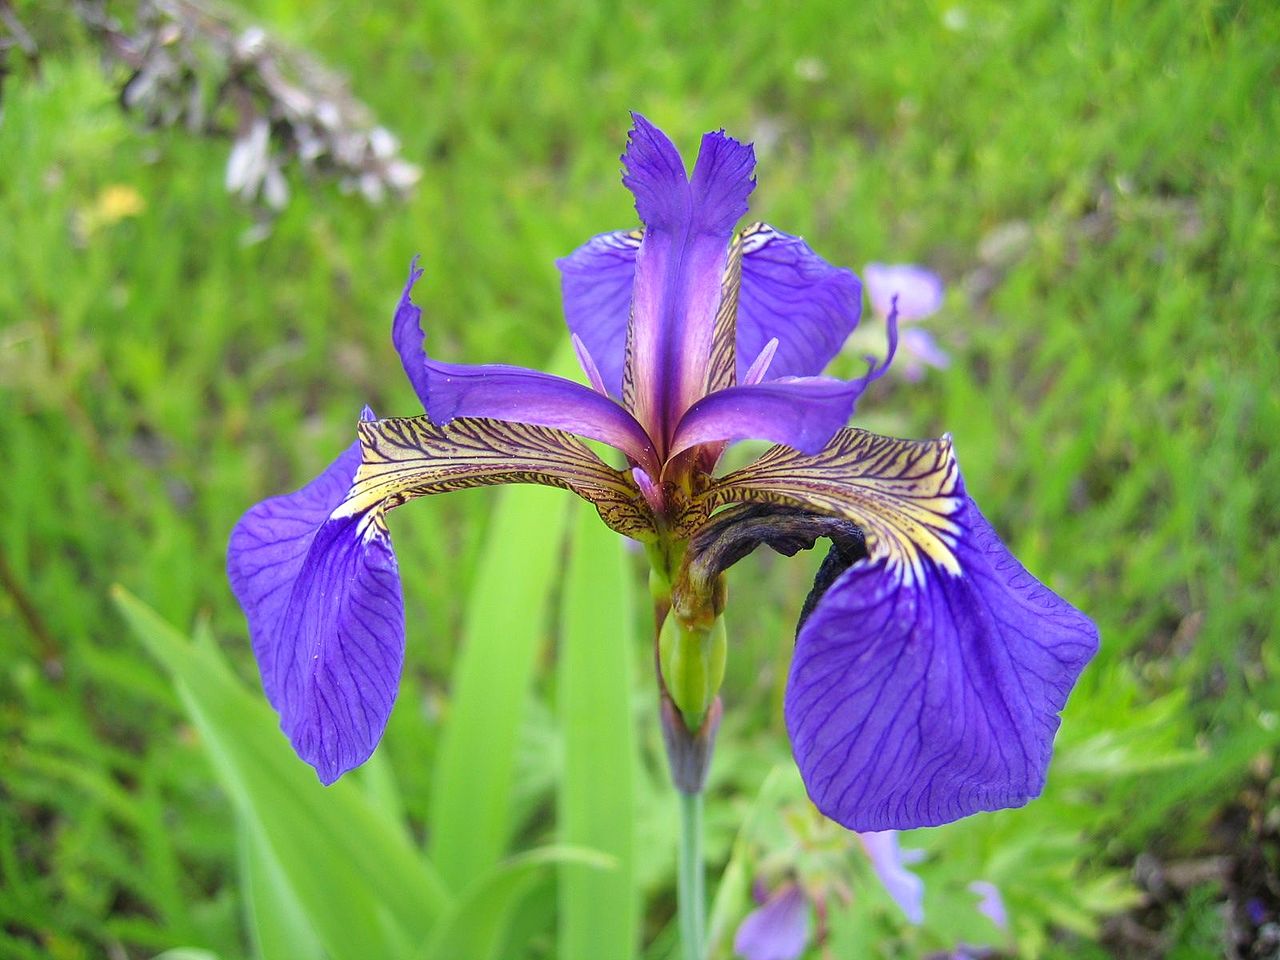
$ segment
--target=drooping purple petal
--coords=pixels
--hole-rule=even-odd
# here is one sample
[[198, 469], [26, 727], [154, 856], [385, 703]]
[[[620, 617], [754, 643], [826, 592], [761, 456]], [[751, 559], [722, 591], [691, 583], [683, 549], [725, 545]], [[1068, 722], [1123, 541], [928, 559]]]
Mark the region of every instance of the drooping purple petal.
[[944, 288], [941, 278], [935, 273], [917, 265], [870, 263], [866, 267], [863, 274], [869, 296], [874, 310], [882, 317], [889, 314], [894, 296], [898, 297], [897, 307], [900, 321], [906, 323], [925, 318], [938, 310], [942, 304]]
[[[309, 485], [294, 493], [269, 499], [251, 508], [233, 529], [228, 549], [227, 571], [233, 591], [245, 612], [265, 691], [297, 751], [327, 783], [368, 757], [381, 735], [399, 680], [404, 643], [403, 616], [395, 559], [384, 530], [372, 525], [357, 534], [358, 516], [334, 523], [327, 518], [346, 496], [361, 461], [358, 442], [345, 451]], [[365, 409], [361, 422], [373, 421], [373, 413]]]
[[739, 926], [734, 939], [734, 952], [746, 960], [795, 960], [802, 955], [808, 943], [810, 932], [810, 907], [803, 891], [797, 884], [787, 884], [776, 891], [759, 907], [746, 916]]
[[[273, 650], [293, 586], [317, 530], [346, 495], [361, 460], [359, 442], [353, 443], [310, 483], [295, 492], [267, 499], [248, 510], [232, 530], [227, 550], [227, 571], [230, 585], [247, 618], [254, 651], [260, 666], [267, 699], [278, 709], [279, 682], [273, 671]], [[367, 407], [361, 416], [361, 423], [376, 419]]]
[[920, 549], [909, 563], [894, 562], [893, 551], [873, 547], [871, 557], [853, 564], [829, 589], [799, 632], [786, 693], [786, 719], [796, 759], [810, 796], [823, 813], [854, 831], [876, 831], [938, 825], [980, 811], [1020, 806], [1041, 792], [1062, 707], [1081, 670], [1097, 649], [1098, 631], [1090, 620], [1036, 580], [1010, 554], [972, 501], [964, 496], [962, 509], [949, 518], [955, 532], [944, 535], [953, 565], [940, 563], [937, 553]]
[[406, 373], [433, 421], [442, 426], [459, 417], [477, 417], [532, 424], [560, 429], [609, 444], [650, 469], [656, 464], [656, 454], [644, 430], [621, 405], [586, 386], [551, 374], [509, 365], [467, 365], [443, 363], [430, 358], [425, 351], [420, 308], [411, 300], [412, 287], [422, 273], [414, 261], [393, 321], [393, 339]]
[[897, 831], [862, 832], [859, 837], [876, 873], [886, 890], [901, 909], [911, 923], [918, 925], [923, 923], [924, 915], [923, 906], [924, 884], [919, 876], [906, 869], [905, 860], [899, 847]]
[[290, 596], [275, 651], [273, 672], [281, 680], [279, 709], [282, 727], [300, 757], [314, 767], [326, 785], [367, 760], [382, 737], [397, 693], [404, 657], [404, 614], [398, 566], [380, 510], [329, 520], [317, 531]]
[[771, 338], [780, 342], [768, 374], [769, 378], [812, 376], [819, 375], [855, 328], [861, 315], [862, 287], [852, 270], [834, 267], [815, 253], [803, 239], [760, 225], [745, 232], [737, 324], [737, 358], [740, 381], [747, 366]]
[[569, 255], [556, 261], [560, 270], [563, 307], [568, 328], [583, 341], [596, 364], [607, 390], [620, 399], [626, 354], [626, 339], [635, 275], [635, 262], [641, 239], [640, 231], [617, 231], [596, 236]]
[[[668, 138], [642, 116], [632, 114], [635, 122], [623, 160], [626, 172], [623, 181], [635, 196], [637, 212], [646, 226], [637, 256], [631, 315], [629, 373], [624, 374], [624, 397], [628, 397], [637, 418], [653, 436], [667, 438], [681, 414], [704, 392], [728, 247], [735, 223], [747, 211], [747, 198], [753, 187], [754, 150], [719, 132], [704, 134], [692, 178], [687, 180], [682, 159]], [[594, 356], [596, 346], [583, 337]]]
[[726, 388], [704, 397], [686, 412], [675, 432], [671, 447], [672, 454], [696, 445], [750, 439], [759, 439], [787, 445], [805, 453], [814, 454], [821, 450], [838, 430], [847, 424], [863, 386], [862, 381], [844, 381], [831, 378], [812, 377], [769, 381]]

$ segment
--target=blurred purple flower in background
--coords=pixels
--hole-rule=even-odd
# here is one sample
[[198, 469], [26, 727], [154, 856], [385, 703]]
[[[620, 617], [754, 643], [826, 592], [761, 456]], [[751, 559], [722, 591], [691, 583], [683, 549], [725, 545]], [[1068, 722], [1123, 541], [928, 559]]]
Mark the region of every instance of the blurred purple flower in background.
[[766, 898], [762, 904], [746, 916], [738, 928], [734, 940], [734, 951], [746, 960], [794, 960], [804, 952], [809, 940], [811, 929], [811, 909], [808, 899], [800, 886], [794, 883], [788, 883], [781, 886]]
[[992, 921], [994, 925], [1002, 931], [1008, 931], [1008, 916], [1001, 894], [995, 885], [987, 881], [980, 881], [971, 882], [968, 887], [969, 891], [979, 896], [977, 910]]
[[926, 367], [946, 368], [950, 363], [950, 357], [937, 343], [932, 333], [913, 324], [934, 314], [943, 304], [944, 284], [937, 274], [917, 265], [869, 263], [864, 270], [863, 278], [874, 312], [882, 318], [887, 318], [892, 311], [896, 300], [898, 322], [902, 325], [899, 334], [899, 355], [895, 370], [912, 383], [921, 380]]
[[858, 835], [876, 873], [884, 887], [913, 925], [923, 924], [924, 916], [923, 904], [924, 884], [920, 877], [905, 868], [908, 864], [919, 860], [923, 855], [921, 851], [904, 851], [900, 849], [897, 831], [864, 832]]

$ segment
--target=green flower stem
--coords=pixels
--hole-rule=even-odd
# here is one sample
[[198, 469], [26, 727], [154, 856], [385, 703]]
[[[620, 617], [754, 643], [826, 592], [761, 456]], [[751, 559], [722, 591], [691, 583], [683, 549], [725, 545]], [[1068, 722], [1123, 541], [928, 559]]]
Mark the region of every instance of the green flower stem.
[[689, 793], [679, 792], [681, 830], [680, 834], [677, 895], [678, 903], [678, 919], [684, 960], [705, 960], [705, 874], [702, 845], [702, 826], [703, 796], [701, 792]]

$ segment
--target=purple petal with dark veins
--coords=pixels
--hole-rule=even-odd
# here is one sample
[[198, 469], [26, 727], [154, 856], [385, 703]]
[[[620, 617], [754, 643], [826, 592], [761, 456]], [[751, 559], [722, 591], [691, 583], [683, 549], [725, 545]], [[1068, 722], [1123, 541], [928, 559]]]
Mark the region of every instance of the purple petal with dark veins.
[[[637, 256], [631, 318], [629, 373], [634, 414], [653, 436], [667, 437], [682, 413], [704, 392], [729, 243], [735, 223], [747, 211], [747, 198], [753, 188], [754, 150], [718, 131], [704, 135], [691, 179], [686, 180], [684, 164], [668, 137], [641, 116], [633, 113], [634, 123], [623, 161], [626, 170], [623, 181], [635, 196], [636, 209], [646, 228]], [[594, 356], [596, 345], [583, 337]]]
[[859, 837], [878, 877], [886, 890], [901, 909], [911, 923], [918, 925], [923, 923], [924, 915], [923, 907], [924, 885], [920, 877], [907, 869], [899, 846], [897, 831], [863, 832]]
[[[267, 697], [281, 717], [281, 725], [301, 757], [315, 767], [322, 781], [328, 783], [368, 757], [381, 736], [396, 693], [403, 657], [404, 629], [398, 572], [385, 529], [366, 515], [328, 520], [351, 486], [360, 462], [360, 445], [354, 443], [311, 483], [295, 493], [269, 499], [250, 509], [232, 531], [228, 551], [228, 573], [233, 591], [244, 609]], [[361, 421], [375, 419], [366, 408]]]
[[789, 884], [778, 889], [758, 908], [747, 915], [737, 929], [734, 941], [734, 952], [746, 960], [795, 960], [802, 955], [808, 943], [810, 931], [810, 908], [804, 892], [798, 885]]
[[422, 273], [414, 261], [393, 321], [393, 339], [406, 373], [433, 421], [442, 426], [459, 417], [479, 417], [560, 429], [609, 444], [650, 469], [655, 466], [655, 453], [645, 431], [621, 405], [582, 384], [542, 372], [509, 365], [467, 365], [443, 363], [430, 358], [425, 351], [420, 308], [411, 300], [412, 287]]
[[812, 377], [783, 380], [767, 380], [762, 383], [729, 387], [702, 398], [684, 415], [674, 434], [671, 449], [672, 454], [696, 445], [750, 439], [766, 440], [788, 446], [807, 454], [818, 453], [848, 421], [864, 385], [861, 381], [844, 381], [831, 378]]
[[[265, 692], [271, 704], [279, 709], [280, 683], [273, 670], [275, 660], [272, 654], [293, 586], [317, 530], [346, 495], [362, 459], [358, 441], [337, 457], [322, 473], [300, 490], [265, 500], [247, 511], [231, 532], [227, 555], [227, 571], [230, 584], [247, 617], [254, 651], [259, 663]], [[367, 407], [360, 417], [362, 423], [376, 419]]]
[[280, 708], [281, 726], [301, 758], [314, 767], [325, 785], [367, 760], [381, 738], [397, 693], [404, 658], [404, 613], [397, 562], [379, 509], [362, 514], [328, 520], [316, 534], [292, 592], [275, 652], [275, 672], [283, 681]]
[[927, 317], [939, 309], [943, 301], [944, 284], [938, 275], [922, 267], [910, 264], [893, 264], [871, 263], [866, 266], [863, 276], [873, 308], [880, 316], [887, 316], [891, 309], [894, 296], [898, 297], [897, 307], [900, 322], [907, 323]]
[[569, 255], [556, 261], [560, 270], [563, 305], [567, 325], [586, 345], [598, 368], [606, 388], [616, 397], [621, 397], [626, 353], [626, 334], [635, 277], [635, 262], [640, 243], [639, 231], [617, 231], [596, 236]]
[[893, 553], [877, 552], [853, 565], [827, 591], [799, 633], [788, 682], [785, 711], [794, 753], [810, 796], [825, 815], [858, 832], [939, 825], [976, 812], [1023, 805], [1042, 790], [1060, 712], [1083, 667], [1097, 650], [1098, 630], [1090, 620], [1036, 580], [1010, 554], [972, 501], [964, 497], [962, 509], [949, 518], [954, 527], [951, 572], [932, 554], [920, 551], [914, 564], [893, 563]]
[[[772, 338], [779, 339], [779, 348], [767, 374], [772, 378], [819, 375], [860, 321], [862, 285], [850, 270], [834, 267], [817, 255], [802, 239], [761, 225], [746, 230], [737, 318], [736, 351], [739, 383], [745, 378], [746, 368]], [[633, 230], [601, 234], [557, 262], [562, 274], [562, 294], [567, 325], [587, 345], [611, 394], [621, 396], [627, 325], [630, 314], [639, 234]]]
[[803, 239], [764, 226], [745, 235], [736, 342], [739, 380], [743, 378], [746, 367], [772, 337], [780, 343], [769, 370], [769, 378], [819, 375], [857, 325], [861, 314], [862, 288], [856, 275], [848, 269], [834, 267], [815, 253]]

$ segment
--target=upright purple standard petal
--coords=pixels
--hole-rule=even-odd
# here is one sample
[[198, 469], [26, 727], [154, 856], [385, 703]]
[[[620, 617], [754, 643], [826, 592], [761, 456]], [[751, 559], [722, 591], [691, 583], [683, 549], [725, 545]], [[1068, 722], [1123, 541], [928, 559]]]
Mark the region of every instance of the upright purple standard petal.
[[[729, 243], [735, 224], [747, 211], [747, 198], [753, 187], [754, 154], [752, 148], [718, 132], [704, 135], [692, 178], [687, 180], [683, 163], [671, 140], [641, 116], [633, 115], [635, 122], [623, 160], [626, 171], [623, 181], [635, 196], [637, 212], [646, 226], [638, 253], [633, 293], [628, 363], [623, 392], [638, 419], [655, 439], [667, 439], [683, 411], [705, 392], [716, 316]], [[594, 345], [584, 340], [595, 356]]]
[[764, 904], [749, 914], [739, 926], [734, 939], [734, 952], [745, 960], [795, 960], [802, 955], [808, 943], [810, 931], [810, 907], [803, 891], [797, 884], [788, 884], [775, 891]]
[[[738, 382], [742, 382], [749, 364], [773, 338], [779, 341], [767, 375], [771, 379], [819, 375], [860, 321], [862, 286], [851, 270], [831, 266], [801, 239], [759, 223], [743, 230], [743, 260], [737, 319], [736, 349]], [[598, 235], [557, 263], [561, 271], [564, 309], [568, 328], [587, 345], [610, 392], [621, 397], [627, 326], [630, 315], [636, 256], [642, 235], [637, 231], [619, 231]]]
[[877, 550], [839, 576], [799, 632], [786, 693], [786, 719], [796, 759], [811, 797], [823, 813], [852, 830], [875, 831], [939, 825], [979, 811], [1020, 806], [1041, 792], [1062, 707], [1077, 677], [1098, 646], [1097, 629], [1089, 619], [1034, 579], [1010, 554], [972, 501], [964, 496], [962, 509], [952, 515], [948, 564], [941, 564], [942, 553], [917, 550], [910, 563], [894, 562], [893, 551]]
[[649, 470], [656, 467], [655, 451], [642, 426], [619, 404], [584, 385], [542, 372], [509, 365], [467, 365], [443, 363], [430, 358], [425, 351], [420, 309], [411, 298], [412, 287], [422, 273], [414, 261], [393, 321], [393, 339], [406, 373], [432, 420], [442, 426], [459, 417], [479, 417], [560, 429], [609, 444]]
[[[396, 693], [403, 658], [404, 636], [402, 603], [395, 559], [384, 527], [365, 515], [330, 521], [329, 516], [346, 496], [361, 461], [358, 442], [341, 454], [319, 477], [297, 492], [267, 500], [250, 509], [233, 530], [228, 549], [228, 574], [232, 587], [246, 614], [265, 692], [299, 755], [316, 768], [321, 780], [327, 784], [368, 757], [381, 736]], [[367, 408], [361, 421], [374, 419]]]
[[747, 365], [773, 337], [780, 342], [768, 372], [768, 379], [819, 375], [857, 325], [861, 314], [862, 286], [852, 271], [830, 265], [798, 237], [791, 236], [764, 225], [745, 231], [736, 338], [739, 381], [743, 376]]
[[920, 877], [906, 868], [905, 859], [899, 845], [897, 831], [863, 832], [859, 837], [876, 873], [884, 887], [912, 924], [922, 924], [924, 917], [923, 905], [924, 885]]
[[617, 231], [596, 236], [569, 255], [556, 261], [561, 273], [562, 299], [566, 322], [570, 331], [586, 345], [609, 392], [620, 399], [626, 354], [626, 337], [635, 277], [635, 263], [641, 240], [640, 231]]

